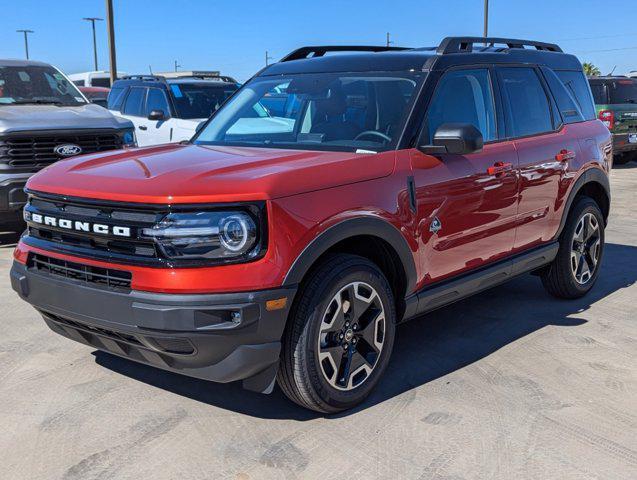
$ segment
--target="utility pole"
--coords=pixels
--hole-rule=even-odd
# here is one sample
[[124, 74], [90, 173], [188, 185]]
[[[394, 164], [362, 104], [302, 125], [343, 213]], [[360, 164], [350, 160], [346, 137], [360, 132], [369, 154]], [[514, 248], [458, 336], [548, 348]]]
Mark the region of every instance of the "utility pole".
[[96, 37], [95, 22], [98, 21], [103, 21], [103, 19], [102, 18], [94, 17], [86, 17], [82, 20], [89, 21], [90, 21], [92, 25], [93, 42], [94, 58], [94, 70], [97, 71], [98, 69], [98, 61], [97, 50]]
[[109, 54], [110, 68], [110, 78], [111, 86], [117, 78], [116, 53], [115, 41], [113, 9], [112, 0], [106, 0], [106, 18], [108, 33]]
[[28, 39], [28, 34], [30, 33], [34, 33], [34, 31], [33, 30], [23, 29], [18, 29], [20, 30], [16, 30], [16, 32], [25, 34], [24, 35], [25, 51], [27, 61], [29, 58]]
[[386, 46], [388, 47], [394, 42], [390, 40], [390, 34], [388, 31], [386, 34]]
[[174, 71], [177, 72], [179, 67], [180, 69], [181, 67], [181, 65], [179, 65], [177, 60], [175, 60], [174, 63]]
[[[489, 0], [484, 0], [484, 35], [483, 35], [485, 38], [488, 37], [488, 27], [489, 7]], [[485, 47], [487, 45], [486, 41], [485, 43]]]
[[267, 66], [269, 65], [269, 61], [273, 59], [273, 57], [269, 55], [269, 53], [266, 49], [265, 54], [265, 65]]

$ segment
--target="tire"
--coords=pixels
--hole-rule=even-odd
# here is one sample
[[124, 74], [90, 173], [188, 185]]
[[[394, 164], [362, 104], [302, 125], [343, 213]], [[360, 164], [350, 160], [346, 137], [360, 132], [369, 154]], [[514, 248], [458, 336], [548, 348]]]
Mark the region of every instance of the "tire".
[[631, 154], [624, 153], [623, 154], [619, 154], [614, 156], [613, 161], [613, 165], [624, 165], [628, 163], [632, 159], [630, 155]]
[[[604, 218], [598, 205], [594, 200], [588, 197], [579, 197], [570, 211], [564, 228], [559, 241], [559, 248], [557, 256], [549, 266], [541, 275], [543, 285], [550, 294], [558, 298], [573, 299], [582, 297], [592, 288], [598, 276], [603, 256], [605, 237], [605, 227]], [[590, 238], [585, 238], [588, 233], [592, 234]]]
[[[378, 267], [363, 257], [346, 254], [337, 254], [328, 258], [314, 270], [303, 283], [293, 306], [284, 335], [279, 370], [277, 376], [278, 384], [287, 397], [301, 406], [322, 413], [334, 413], [354, 407], [366, 398], [378, 382], [388, 363], [394, 343], [396, 318], [394, 299], [388, 282]], [[351, 375], [346, 378], [348, 364]]]

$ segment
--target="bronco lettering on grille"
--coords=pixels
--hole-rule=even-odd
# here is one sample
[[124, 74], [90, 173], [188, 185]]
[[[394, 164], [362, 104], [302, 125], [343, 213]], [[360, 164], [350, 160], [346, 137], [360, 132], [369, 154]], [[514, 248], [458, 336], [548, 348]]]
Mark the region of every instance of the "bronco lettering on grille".
[[103, 224], [93, 223], [81, 221], [75, 221], [33, 213], [27, 215], [27, 220], [30, 220], [34, 223], [71, 230], [86, 232], [92, 232], [98, 234], [107, 235], [111, 234], [115, 236], [126, 237], [131, 237], [131, 231], [129, 227], [117, 226], [111, 226]]

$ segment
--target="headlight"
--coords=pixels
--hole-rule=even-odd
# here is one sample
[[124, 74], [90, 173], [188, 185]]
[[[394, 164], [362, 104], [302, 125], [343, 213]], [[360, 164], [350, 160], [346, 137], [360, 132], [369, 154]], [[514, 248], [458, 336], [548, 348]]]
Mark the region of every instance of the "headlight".
[[257, 217], [246, 211], [234, 210], [226, 211], [208, 211], [193, 213], [172, 213], [167, 215], [155, 227], [143, 229], [142, 236], [154, 239], [167, 257], [174, 259], [204, 259], [231, 260], [255, 258], [261, 251], [263, 233], [259, 231], [259, 223]]
[[135, 134], [134, 129], [127, 129], [123, 131], [122, 138], [122, 145], [124, 148], [129, 147], [136, 147], [137, 143]]

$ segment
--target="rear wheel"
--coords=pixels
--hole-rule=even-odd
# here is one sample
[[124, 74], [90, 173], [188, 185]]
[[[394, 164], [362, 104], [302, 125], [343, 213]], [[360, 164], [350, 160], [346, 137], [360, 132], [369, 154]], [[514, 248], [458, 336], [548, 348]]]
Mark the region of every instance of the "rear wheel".
[[578, 298], [586, 294], [592, 287], [598, 276], [604, 248], [604, 218], [596, 202], [589, 197], [581, 197], [570, 212], [565, 226], [560, 238], [560, 244], [557, 256], [547, 269], [543, 272], [541, 277], [544, 287], [554, 296], [567, 299]]
[[291, 314], [284, 338], [278, 382], [286, 396], [303, 407], [324, 413], [333, 413], [350, 408], [364, 400], [378, 382], [388, 362], [392, 350], [395, 330], [395, 308], [391, 290], [386, 279], [377, 266], [364, 258], [352, 255], [340, 254], [330, 258], [315, 270], [302, 287]]

